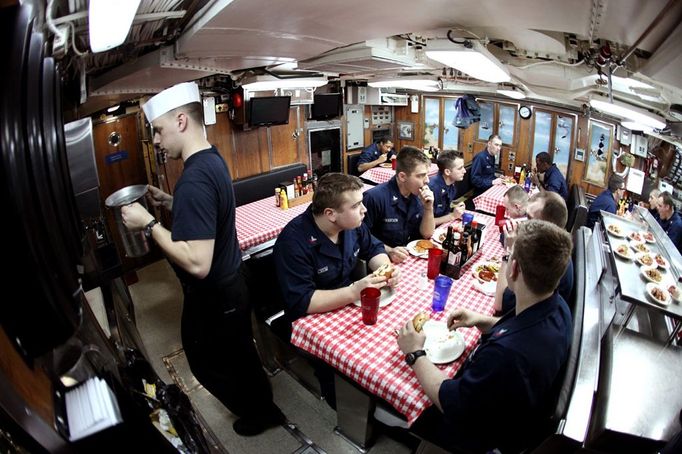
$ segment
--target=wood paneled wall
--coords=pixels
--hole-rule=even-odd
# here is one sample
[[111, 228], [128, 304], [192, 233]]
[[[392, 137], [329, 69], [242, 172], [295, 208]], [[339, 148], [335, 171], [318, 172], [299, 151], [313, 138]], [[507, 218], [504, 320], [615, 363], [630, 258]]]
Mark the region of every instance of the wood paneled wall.
[[[574, 146], [572, 150], [569, 165], [569, 184], [579, 184], [585, 189], [586, 193], [596, 195], [600, 193], [605, 188], [582, 181], [585, 173], [585, 161], [575, 161], [575, 148], [583, 148], [586, 154], [589, 153], [589, 136], [588, 118], [577, 111], [572, 111], [528, 103], [522, 103], [532, 107], [539, 107], [546, 111], [577, 115], [578, 120], [574, 130]], [[535, 163], [532, 154], [533, 130], [533, 117], [526, 120], [517, 116], [514, 143], [510, 147], [504, 146], [502, 150], [502, 168], [507, 175], [513, 173], [508, 170], [508, 151], [515, 151], [515, 165], [521, 165], [525, 163], [534, 167]], [[409, 106], [395, 107], [395, 121], [407, 120], [415, 123], [415, 141], [396, 140], [397, 149], [405, 145], [411, 145], [421, 148], [423, 144], [423, 136], [424, 120], [423, 97], [420, 99], [420, 112], [416, 114], [411, 113]], [[459, 131], [459, 150], [463, 155], [466, 163], [470, 162], [474, 155], [486, 148], [486, 141], [477, 139], [478, 123]], [[629, 146], [622, 146], [614, 136], [612, 150], [618, 150], [629, 151]], [[643, 169], [645, 163], [643, 159], [636, 158], [634, 168]], [[594, 117], [602, 122], [615, 125], [611, 120]], [[607, 178], [612, 173], [611, 165], [609, 161]], [[434, 97], [430, 93], [428, 97]]]

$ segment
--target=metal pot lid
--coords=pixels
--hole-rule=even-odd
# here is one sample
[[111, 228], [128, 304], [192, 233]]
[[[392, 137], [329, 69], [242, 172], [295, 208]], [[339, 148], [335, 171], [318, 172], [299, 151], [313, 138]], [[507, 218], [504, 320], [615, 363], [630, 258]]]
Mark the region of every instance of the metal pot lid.
[[130, 204], [136, 201], [142, 197], [147, 193], [147, 185], [131, 185], [118, 190], [107, 197], [105, 201], [105, 206], [108, 208], [114, 208]]

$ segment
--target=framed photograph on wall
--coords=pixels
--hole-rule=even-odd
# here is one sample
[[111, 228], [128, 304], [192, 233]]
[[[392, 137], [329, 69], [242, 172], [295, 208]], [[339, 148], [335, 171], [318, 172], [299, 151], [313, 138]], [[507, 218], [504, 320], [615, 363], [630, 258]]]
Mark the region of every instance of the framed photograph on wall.
[[586, 161], [584, 181], [600, 187], [605, 187], [607, 183], [608, 170], [611, 157], [611, 152], [613, 140], [613, 125], [593, 120], [589, 121], [589, 136], [588, 149], [586, 155]]
[[398, 139], [403, 140], [414, 140], [414, 123], [409, 121], [398, 121]]

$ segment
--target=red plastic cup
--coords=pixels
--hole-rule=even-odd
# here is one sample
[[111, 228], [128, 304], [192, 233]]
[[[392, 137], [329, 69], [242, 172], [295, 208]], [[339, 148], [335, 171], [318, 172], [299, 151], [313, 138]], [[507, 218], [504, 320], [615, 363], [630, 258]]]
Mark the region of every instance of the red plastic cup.
[[427, 275], [428, 279], [435, 279], [439, 274], [443, 251], [442, 249], [434, 247], [428, 250], [428, 254]]
[[500, 232], [502, 234], [505, 223], [505, 218], [506, 210], [504, 205], [499, 205], [496, 207], [495, 218], [495, 223], [499, 228]]
[[395, 158], [392, 158], [391, 161], [391, 165], [393, 170], [395, 170], [396, 169], [397, 161]]
[[380, 302], [381, 292], [378, 288], [368, 287], [361, 291], [360, 298], [361, 302], [362, 319], [365, 325], [372, 325], [376, 323]]

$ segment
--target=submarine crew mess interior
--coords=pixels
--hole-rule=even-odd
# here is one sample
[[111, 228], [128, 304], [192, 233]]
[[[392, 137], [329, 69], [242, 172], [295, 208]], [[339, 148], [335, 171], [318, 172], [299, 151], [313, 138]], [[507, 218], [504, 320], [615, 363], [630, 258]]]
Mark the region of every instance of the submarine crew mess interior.
[[11, 453], [160, 452], [201, 453], [682, 453], [682, 7], [681, 0], [602, 0], [546, 1], [394, 0], [324, 2], [245, 0], [0, 0], [1, 57], [0, 140], [6, 260], [3, 277], [6, 294], [0, 307], [0, 451]]

